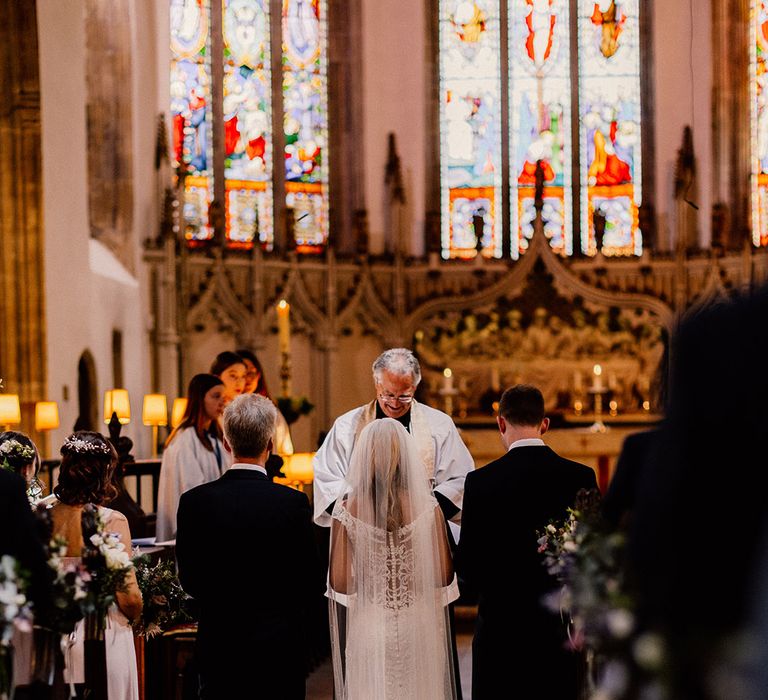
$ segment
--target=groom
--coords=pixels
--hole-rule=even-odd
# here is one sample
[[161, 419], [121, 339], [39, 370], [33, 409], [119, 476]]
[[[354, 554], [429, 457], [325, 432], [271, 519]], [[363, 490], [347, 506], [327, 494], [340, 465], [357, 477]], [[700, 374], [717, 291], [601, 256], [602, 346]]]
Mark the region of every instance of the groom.
[[[503, 457], [468, 475], [465, 484], [461, 537], [456, 566], [465, 583], [479, 594], [479, 610], [473, 643], [472, 700], [486, 700], [499, 697], [498, 690], [513, 681], [523, 697], [541, 700], [575, 700], [577, 693], [576, 656], [565, 649], [564, 627], [559, 618], [542, 608], [541, 598], [557, 586], [547, 573], [537, 550], [537, 530], [543, 529], [550, 520], [562, 520], [580, 488], [597, 488], [593, 469], [558, 456], [540, 439], [549, 427], [541, 392], [531, 385], [518, 385], [506, 390], [500, 400], [497, 421], [502, 441], [507, 451]], [[507, 577], [499, 572], [504, 569], [512, 571]]]
[[244, 394], [231, 401], [223, 415], [225, 446], [233, 453], [234, 464], [219, 480], [196, 487], [182, 495], [178, 509], [176, 550], [181, 586], [198, 602], [200, 611], [197, 652], [200, 674], [200, 698], [207, 700], [230, 698], [279, 698], [283, 700], [304, 699], [308, 631], [306, 624], [309, 606], [323, 593], [312, 529], [310, 505], [304, 493], [270, 482], [264, 466], [273, 446], [276, 410], [271, 401], [257, 394]]

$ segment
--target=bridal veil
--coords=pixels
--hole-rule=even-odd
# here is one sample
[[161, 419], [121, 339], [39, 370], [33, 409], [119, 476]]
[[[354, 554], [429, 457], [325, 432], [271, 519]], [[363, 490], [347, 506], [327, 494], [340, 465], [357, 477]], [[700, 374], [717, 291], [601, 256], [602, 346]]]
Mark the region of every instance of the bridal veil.
[[456, 698], [447, 604], [458, 596], [447, 543], [445, 522], [432, 494], [430, 480], [412, 438], [398, 421], [387, 418], [372, 422], [360, 432], [352, 455], [344, 491], [333, 512], [329, 582], [330, 612], [336, 697], [345, 700], [440, 700]]

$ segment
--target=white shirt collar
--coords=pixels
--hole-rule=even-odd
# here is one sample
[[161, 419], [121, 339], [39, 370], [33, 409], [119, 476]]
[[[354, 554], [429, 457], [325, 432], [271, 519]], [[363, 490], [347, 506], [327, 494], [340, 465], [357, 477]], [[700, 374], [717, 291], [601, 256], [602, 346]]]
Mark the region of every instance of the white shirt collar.
[[244, 463], [234, 463], [230, 468], [230, 470], [235, 469], [241, 469], [245, 470], [258, 471], [262, 473], [266, 476], [267, 474], [265, 467], [260, 465]]
[[545, 446], [544, 441], [540, 438], [528, 438], [524, 439], [520, 439], [514, 442], [509, 446], [508, 451], [518, 447], [535, 446]]

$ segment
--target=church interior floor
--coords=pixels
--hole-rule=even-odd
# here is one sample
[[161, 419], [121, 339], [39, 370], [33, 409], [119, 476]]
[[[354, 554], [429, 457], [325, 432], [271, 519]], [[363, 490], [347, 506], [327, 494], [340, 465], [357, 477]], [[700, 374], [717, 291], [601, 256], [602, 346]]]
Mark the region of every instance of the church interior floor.
[[[471, 700], [471, 645], [476, 607], [456, 607], [456, 638], [459, 661], [463, 700]], [[333, 700], [333, 673], [330, 657], [311, 673], [307, 681], [306, 700]]]

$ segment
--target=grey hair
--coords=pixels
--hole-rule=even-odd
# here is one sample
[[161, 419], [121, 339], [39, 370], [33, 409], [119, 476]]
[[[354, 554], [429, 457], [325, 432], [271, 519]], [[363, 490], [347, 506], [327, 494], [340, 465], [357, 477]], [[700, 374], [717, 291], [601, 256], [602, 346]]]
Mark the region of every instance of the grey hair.
[[274, 438], [277, 411], [273, 403], [265, 397], [257, 394], [242, 394], [234, 399], [225, 409], [223, 415], [223, 428], [224, 436], [232, 451], [234, 456], [250, 458], [259, 456], [266, 450], [269, 440]]
[[418, 360], [411, 350], [404, 348], [393, 348], [385, 351], [375, 360], [372, 366], [374, 381], [380, 382], [382, 372], [387, 371], [398, 376], [411, 376], [415, 387], [421, 382], [421, 372]]

